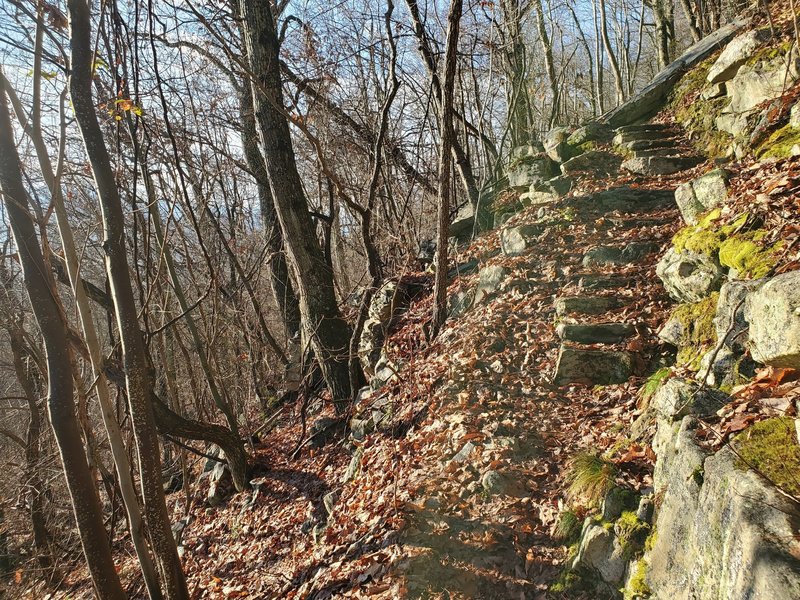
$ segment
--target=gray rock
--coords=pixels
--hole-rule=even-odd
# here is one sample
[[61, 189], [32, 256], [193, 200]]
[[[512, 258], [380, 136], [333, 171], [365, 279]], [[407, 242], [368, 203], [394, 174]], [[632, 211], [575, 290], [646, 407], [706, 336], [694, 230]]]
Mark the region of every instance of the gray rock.
[[449, 235], [458, 242], [463, 242], [472, 238], [474, 232], [479, 232], [491, 228], [493, 222], [493, 218], [490, 205], [488, 201], [482, 201], [476, 206], [469, 201], [459, 209], [449, 228]]
[[[217, 462], [210, 473], [209, 478], [209, 488], [206, 498], [206, 502], [211, 506], [219, 506], [232, 490], [233, 486], [232, 476], [226, 463]], [[220, 450], [219, 457], [224, 458], [224, 452]]]
[[729, 172], [723, 169], [716, 169], [696, 179], [681, 185], [675, 190], [675, 198], [685, 222], [691, 225], [697, 224], [699, 215], [716, 207], [725, 201], [728, 195], [727, 186]]
[[710, 69], [707, 75], [707, 81], [712, 84], [728, 81], [734, 77], [741, 66], [753, 55], [754, 51], [771, 38], [769, 28], [746, 31], [729, 42]]
[[520, 192], [526, 192], [533, 184], [549, 179], [555, 174], [552, 160], [544, 154], [524, 157], [517, 162], [511, 164], [506, 173], [509, 180], [509, 186], [514, 189]]
[[640, 500], [636, 513], [638, 519], [646, 523], [652, 523], [652, 521], [654, 514], [655, 505], [652, 496], [643, 496]]
[[494, 470], [487, 470], [481, 478], [481, 485], [488, 495], [510, 495], [512, 496], [519, 495], [522, 490], [522, 488], [517, 481], [507, 474]]
[[515, 162], [525, 158], [535, 156], [544, 152], [544, 147], [542, 143], [538, 141], [534, 141], [529, 144], [520, 146], [513, 148], [510, 154], [510, 162]]
[[706, 101], [718, 98], [726, 95], [726, 86], [724, 82], [720, 82], [711, 85], [705, 89], [701, 93], [701, 98]]
[[745, 350], [748, 339], [747, 333], [749, 325], [745, 317], [746, 301], [747, 297], [761, 286], [765, 282], [761, 280], [750, 281], [740, 280], [728, 280], [721, 286], [717, 309], [714, 321], [717, 339], [720, 340], [727, 335], [725, 346], [735, 353], [741, 353]]
[[656, 266], [656, 272], [670, 296], [680, 302], [698, 302], [714, 291], [719, 289], [723, 280], [724, 272], [717, 258], [688, 251], [678, 252], [672, 246], [665, 254]]
[[209, 456], [204, 463], [203, 473], [211, 472], [217, 464], [220, 462], [216, 459], [220, 457], [221, 450], [216, 444], [212, 444], [206, 453]]
[[639, 502], [637, 494], [631, 490], [621, 487], [615, 486], [606, 494], [602, 501], [601, 510], [602, 519], [607, 522], [612, 522], [616, 520], [626, 511], [631, 511], [637, 508]]
[[554, 380], [554, 385], [563, 385], [569, 383], [582, 383], [592, 385], [606, 385], [626, 382], [633, 373], [633, 358], [628, 352], [581, 349], [562, 346], [559, 353], [556, 366]]
[[567, 138], [567, 143], [574, 147], [579, 146], [587, 142], [593, 142], [606, 143], [610, 141], [613, 136], [613, 131], [610, 126], [596, 121], [590, 121], [577, 129]]
[[477, 305], [484, 301], [487, 297], [496, 293], [503, 282], [507, 279], [509, 272], [507, 268], [497, 265], [484, 267], [479, 273], [479, 280], [474, 299], [473, 304]]
[[749, 325], [749, 347], [753, 359], [764, 364], [779, 367], [800, 369], [800, 292], [800, 271], [792, 271], [771, 278], [755, 291], [748, 295], [746, 302], [745, 318]]
[[182, 537], [184, 530], [188, 524], [189, 518], [188, 516], [179, 520], [171, 525], [171, 529], [176, 545], [181, 545]]
[[680, 172], [694, 167], [703, 162], [704, 158], [697, 156], [675, 155], [677, 156], [641, 156], [628, 159], [622, 163], [621, 168], [637, 174], [648, 176], [668, 175]]
[[326, 494], [323, 498], [323, 505], [329, 517], [332, 515], [335, 505], [339, 501], [340, 493], [337, 489]]
[[603, 581], [613, 584], [619, 584], [624, 578], [627, 562], [622, 556], [621, 552], [616, 547], [614, 534], [611, 529], [607, 529], [601, 524], [588, 517], [584, 524], [578, 552], [572, 564], [572, 570], [587, 569], [598, 572]]
[[630, 150], [637, 149], [630, 145], [637, 142], [660, 142], [663, 144], [665, 139], [671, 139], [675, 132], [664, 126], [656, 124], [646, 124], [641, 126], [622, 127], [617, 129], [617, 132], [612, 141], [614, 145], [623, 147]]
[[793, 105], [790, 111], [790, 116], [789, 125], [796, 129], [800, 129], [800, 102]]
[[572, 324], [562, 323], [557, 326], [556, 331], [559, 336], [562, 340], [588, 344], [614, 344], [619, 343], [632, 336], [636, 333], [636, 329], [634, 325], [629, 323], [607, 323], [585, 324]]
[[546, 153], [554, 162], [562, 163], [572, 157], [573, 153], [573, 148], [568, 144], [567, 140], [572, 132], [570, 128], [566, 127], [557, 127], [546, 133], [542, 141]]
[[466, 442], [455, 456], [454, 455], [450, 462], [460, 463], [464, 463], [469, 460], [470, 456], [477, 446], [471, 442]]
[[361, 467], [361, 462], [364, 452], [363, 446], [358, 446], [354, 452], [344, 476], [342, 483], [345, 484], [354, 479], [359, 474]]
[[562, 316], [570, 314], [602, 314], [622, 306], [622, 302], [619, 298], [612, 296], [570, 296], [558, 298], [555, 303], [555, 310], [557, 315]]
[[616, 153], [598, 150], [592, 150], [579, 155], [564, 162], [561, 166], [561, 172], [565, 175], [569, 175], [587, 172], [596, 174], [600, 176], [607, 175], [612, 175], [618, 173], [623, 158]]
[[734, 78], [727, 83], [727, 92], [731, 100], [730, 104], [723, 109], [724, 113], [742, 114], [749, 112], [766, 100], [778, 97], [800, 77], [800, 61], [796, 50], [788, 54], [770, 59], [760, 61], [753, 65], [746, 65], [740, 68]]
[[682, 322], [678, 319], [674, 317], [670, 317], [658, 332], [658, 337], [665, 342], [676, 347], [680, 347], [685, 343], [688, 333]]
[[624, 264], [622, 257], [622, 247], [597, 246], [589, 249], [584, 255], [582, 261], [582, 266], [587, 267]]
[[592, 202], [598, 209], [608, 212], [618, 211], [625, 213], [636, 213], [647, 212], [671, 206], [675, 199], [674, 192], [670, 190], [647, 190], [623, 186], [603, 191], [593, 196]]
[[662, 498], [656, 521], [657, 536], [649, 559], [648, 582], [655, 598], [687, 598], [786, 599], [800, 597], [800, 564], [796, 537], [797, 509], [771, 486], [765, 483], [753, 472], [736, 469], [734, 453], [726, 447], [710, 457], [698, 446], [695, 436], [696, 423], [687, 416], [680, 425], [661, 423], [653, 446], [658, 457], [654, 477], [655, 488]]
[[344, 432], [345, 426], [345, 422], [340, 419], [332, 417], [321, 417], [312, 423], [308, 434], [312, 438], [310, 442], [311, 447], [320, 448], [326, 445], [332, 441], [337, 437]]
[[544, 229], [543, 225], [539, 224], [533, 224], [531, 225], [523, 225], [504, 229], [501, 233], [501, 248], [504, 255], [511, 256], [515, 256], [523, 254], [532, 248]]
[[448, 317], [452, 318], [456, 318], [464, 314], [469, 309], [473, 302], [474, 292], [467, 290], [462, 290], [457, 292], [448, 298]]
[[708, 416], [714, 414], [731, 399], [724, 393], [714, 389], [700, 386], [696, 381], [675, 377], [667, 380], [658, 390], [651, 400], [650, 404], [660, 417], [668, 421], [677, 421], [688, 415]]

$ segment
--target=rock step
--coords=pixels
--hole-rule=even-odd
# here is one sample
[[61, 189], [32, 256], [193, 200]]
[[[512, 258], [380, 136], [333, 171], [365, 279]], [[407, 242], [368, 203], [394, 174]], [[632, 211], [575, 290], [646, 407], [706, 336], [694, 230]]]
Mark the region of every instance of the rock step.
[[578, 276], [578, 285], [579, 289], [584, 290], [615, 289], [617, 288], [628, 287], [634, 283], [634, 278], [617, 275], [589, 274]]
[[555, 303], [555, 311], [558, 316], [563, 316], [571, 314], [601, 314], [620, 307], [624, 304], [622, 300], [613, 296], [566, 296], [557, 299]]
[[661, 130], [659, 131], [674, 129], [676, 125], [663, 123], [641, 123], [639, 124], [626, 125], [618, 127], [615, 131], [617, 133], [629, 133], [645, 131], [652, 131]]
[[636, 174], [648, 176], [667, 175], [677, 173], [694, 167], [705, 161], [705, 158], [698, 156], [650, 156], [648, 157], [638, 157], [629, 159], [622, 163], [622, 168]]
[[560, 168], [563, 175], [570, 175], [583, 172], [591, 172], [601, 176], [612, 175], [618, 173], [622, 160], [621, 156], [613, 152], [594, 150], [575, 157], [563, 163]]
[[607, 246], [599, 246], [591, 248], [585, 253], [582, 262], [583, 266], [587, 267], [607, 265], [622, 265], [636, 263], [648, 255], [660, 249], [660, 245], [654, 242], [632, 242], [623, 247]]
[[599, 209], [606, 212], [618, 211], [625, 213], [638, 213], [651, 211], [673, 206], [675, 205], [675, 195], [674, 190], [651, 190], [624, 186], [617, 188], [613, 188], [599, 193], [592, 196], [592, 203]]
[[624, 383], [629, 379], [633, 372], [633, 358], [631, 354], [625, 351], [593, 350], [562, 346], [559, 352], [553, 381], [555, 385], [562, 385], [570, 383], [580, 383], [592, 385], [606, 385]]
[[572, 324], [562, 323], [557, 326], [556, 331], [559, 337], [565, 341], [587, 344], [613, 344], [620, 343], [636, 334], [636, 329], [634, 325], [630, 323], [607, 323], [585, 324]]
[[666, 137], [661, 139], [651, 140], [636, 140], [623, 143], [619, 147], [625, 150], [631, 151], [635, 151], [659, 148], [666, 148], [680, 146], [684, 140], [678, 137]]
[[613, 139], [611, 144], [618, 146], [628, 143], [638, 141], [651, 141], [660, 140], [668, 138], [672, 138], [680, 136], [680, 132], [677, 130], [644, 130], [644, 131], [621, 133], [617, 133]]

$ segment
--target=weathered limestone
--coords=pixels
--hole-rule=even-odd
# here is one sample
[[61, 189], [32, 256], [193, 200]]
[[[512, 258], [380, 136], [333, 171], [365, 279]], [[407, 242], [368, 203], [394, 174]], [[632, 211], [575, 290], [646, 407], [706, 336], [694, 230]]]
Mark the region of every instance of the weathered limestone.
[[724, 272], [717, 258], [688, 251], [677, 252], [673, 246], [665, 254], [656, 266], [656, 272], [670, 296], [680, 302], [698, 302], [712, 292], [718, 290], [722, 282]]
[[800, 271], [794, 271], [773, 277], [748, 296], [746, 301], [745, 318], [750, 325], [749, 332], [749, 347], [754, 360], [772, 366], [800, 369], [800, 292]]
[[742, 280], [728, 280], [721, 287], [714, 323], [717, 337], [720, 341], [728, 334], [724, 345], [732, 351], [739, 354], [743, 353], [747, 345], [749, 325], [745, 317], [746, 303], [746, 298], [763, 284], [763, 280], [746, 281]]
[[563, 385], [569, 383], [583, 383], [593, 385], [605, 385], [623, 383], [629, 379], [633, 371], [633, 358], [628, 352], [618, 351], [592, 350], [562, 346], [558, 357], [554, 379], [555, 385]]
[[613, 131], [610, 126], [596, 121], [590, 121], [577, 129], [567, 138], [567, 143], [574, 147], [579, 146], [588, 142], [594, 142], [605, 143], [610, 141], [613, 136]]
[[619, 265], [632, 264], [641, 260], [649, 254], [658, 250], [660, 246], [652, 242], [634, 242], [622, 247], [600, 246], [589, 249], [585, 254], [582, 263], [584, 267], [612, 265]]
[[557, 315], [562, 316], [570, 314], [602, 314], [614, 309], [619, 308], [623, 303], [619, 298], [612, 296], [570, 296], [557, 299], [555, 303], [555, 310]]
[[681, 420], [685, 415], [694, 415], [705, 416], [712, 415], [729, 401], [729, 397], [724, 393], [712, 388], [702, 387], [696, 382], [691, 380], [679, 378], [671, 378], [662, 385], [651, 400], [650, 405], [660, 418], [669, 421]]
[[723, 83], [733, 78], [739, 69], [753, 54], [755, 50], [770, 38], [770, 32], [768, 28], [762, 28], [748, 31], [736, 37], [728, 43], [718, 58], [709, 70], [706, 80], [711, 84]]
[[509, 186], [519, 192], [525, 192], [534, 184], [551, 178], [555, 173], [553, 161], [543, 153], [532, 153], [536, 148], [532, 146], [525, 146], [512, 156], [512, 161], [506, 172], [509, 182]]
[[679, 186], [675, 192], [675, 199], [686, 224], [697, 225], [699, 215], [714, 208], [726, 200], [728, 195], [728, 181], [730, 174], [726, 169], [715, 169], [700, 177]]
[[619, 544], [615, 544], [615, 537], [613, 531], [604, 527], [602, 523], [594, 521], [592, 517], [587, 517], [584, 527], [578, 552], [570, 567], [575, 570], [586, 568], [596, 572], [606, 582], [612, 584], [618, 584], [622, 582], [625, 575], [627, 564]]
[[574, 151], [567, 141], [571, 133], [571, 128], [565, 127], [556, 127], [547, 133], [542, 140], [546, 155], [554, 161], [560, 163], [564, 162], [573, 156]]
[[587, 344], [614, 344], [622, 342], [636, 333], [636, 329], [634, 325], [630, 323], [608, 323], [586, 324], [573, 324], [561, 323], [555, 328], [558, 335], [562, 340]]

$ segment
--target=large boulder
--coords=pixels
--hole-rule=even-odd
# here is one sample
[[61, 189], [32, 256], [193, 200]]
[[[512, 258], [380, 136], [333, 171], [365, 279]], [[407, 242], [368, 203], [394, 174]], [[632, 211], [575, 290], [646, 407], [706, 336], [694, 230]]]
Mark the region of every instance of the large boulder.
[[484, 267], [479, 273], [479, 280], [474, 297], [473, 304], [478, 305], [488, 297], [496, 293], [503, 282], [507, 279], [509, 272], [507, 268], [497, 265]]
[[800, 292], [800, 270], [779, 275], [767, 281], [759, 289], [748, 295], [746, 302], [745, 318], [749, 325], [749, 346], [753, 359], [761, 363], [774, 366], [800, 369]]
[[520, 255], [528, 251], [534, 245], [544, 228], [540, 223], [507, 228], [501, 231], [501, 248], [503, 253], [508, 256], [515, 256]]
[[681, 185], [675, 190], [675, 199], [686, 224], [696, 225], [700, 214], [709, 211], [725, 201], [728, 195], [727, 184], [730, 173], [723, 169], [716, 169], [698, 178]]
[[622, 582], [627, 568], [627, 562], [619, 545], [615, 543], [615, 536], [613, 530], [596, 521], [591, 517], [587, 517], [582, 534], [578, 552], [570, 567], [575, 570], [586, 569], [597, 572], [604, 582], [618, 584]]
[[739, 69], [753, 54], [757, 48], [770, 39], [770, 32], [768, 28], [749, 30], [731, 40], [709, 70], [706, 78], [709, 83], [713, 84], [725, 82], [733, 78]]
[[800, 597], [800, 545], [797, 538], [797, 507], [754, 472], [738, 468], [735, 454], [728, 446], [710, 456], [698, 445], [695, 433], [698, 423], [691, 417], [687, 417], [679, 424], [661, 422], [653, 445], [657, 458], [654, 480], [655, 489], [661, 500], [656, 522], [656, 534], [649, 557], [647, 580], [655, 598], [687, 598], [785, 599]]
[[589, 142], [607, 143], [613, 138], [613, 129], [606, 124], [595, 121], [590, 121], [577, 129], [568, 137], [567, 142], [571, 146], [576, 147]]
[[[553, 161], [546, 155], [542, 153], [525, 154], [516, 158], [513, 158], [506, 172], [509, 182], [509, 186], [519, 192], [524, 192], [529, 190], [532, 185], [542, 181], [548, 180], [556, 174]], [[528, 147], [529, 150], [533, 150], [533, 147]]]
[[561, 172], [565, 175], [569, 175], [587, 172], [602, 176], [612, 175], [618, 173], [622, 161], [622, 157], [616, 153], [598, 150], [591, 150], [568, 160], [561, 165]]
[[680, 302], [698, 302], [711, 293], [719, 289], [723, 279], [724, 271], [716, 257], [689, 251], [678, 252], [674, 247], [668, 250], [657, 265], [656, 272], [670, 296]]

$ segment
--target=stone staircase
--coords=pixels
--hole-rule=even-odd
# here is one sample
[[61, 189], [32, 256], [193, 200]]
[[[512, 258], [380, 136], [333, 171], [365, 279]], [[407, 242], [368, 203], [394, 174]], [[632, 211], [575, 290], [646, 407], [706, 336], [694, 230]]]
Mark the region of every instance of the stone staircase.
[[682, 129], [672, 124], [647, 123], [624, 126], [617, 129], [613, 142], [614, 146], [628, 157], [622, 164], [621, 168], [636, 174], [649, 176], [670, 175], [696, 166], [704, 161], [685, 140]]

